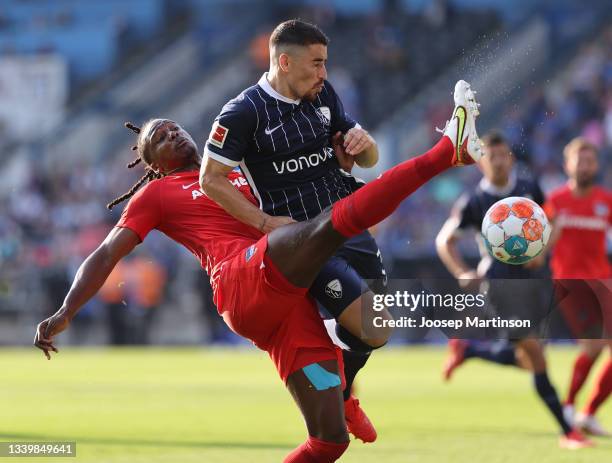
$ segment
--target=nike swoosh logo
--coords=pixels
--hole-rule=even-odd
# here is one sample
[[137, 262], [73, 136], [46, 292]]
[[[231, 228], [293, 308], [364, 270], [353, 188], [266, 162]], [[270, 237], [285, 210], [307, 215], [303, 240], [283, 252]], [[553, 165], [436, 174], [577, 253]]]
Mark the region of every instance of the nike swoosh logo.
[[276, 130], [281, 127], [282, 127], [283, 124], [281, 122], [281, 124], [270, 130], [271, 129], [266, 128], [264, 131], [266, 135], [270, 135]]
[[464, 163], [461, 157], [461, 141], [463, 137], [464, 132], [466, 123], [466, 109], [462, 106], [458, 106], [456, 110], [455, 115], [458, 121], [458, 128], [457, 132], [456, 149], [457, 159], [460, 163]]
[[185, 190], [193, 186], [194, 185], [200, 183], [197, 181], [195, 182], [194, 182], [188, 185], [182, 185], [182, 188]]

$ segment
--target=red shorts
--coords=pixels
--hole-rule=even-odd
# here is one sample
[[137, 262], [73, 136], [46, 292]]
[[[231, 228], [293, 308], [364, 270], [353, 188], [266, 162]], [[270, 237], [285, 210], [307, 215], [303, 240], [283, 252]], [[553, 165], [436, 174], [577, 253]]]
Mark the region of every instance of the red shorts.
[[558, 305], [575, 339], [590, 338], [597, 338], [604, 337], [609, 339], [612, 335], [612, 280], [598, 279], [556, 279], [555, 284], [555, 294]]
[[285, 278], [265, 252], [268, 244], [266, 235], [253, 245], [243, 250], [234, 257], [223, 263], [216, 277], [215, 304], [228, 326], [236, 333], [252, 341], [257, 347], [268, 352], [284, 382], [286, 382], [289, 375], [309, 364], [325, 360], [339, 360], [338, 350], [330, 340], [318, 311], [315, 303], [307, 293], [309, 289], [296, 287]]

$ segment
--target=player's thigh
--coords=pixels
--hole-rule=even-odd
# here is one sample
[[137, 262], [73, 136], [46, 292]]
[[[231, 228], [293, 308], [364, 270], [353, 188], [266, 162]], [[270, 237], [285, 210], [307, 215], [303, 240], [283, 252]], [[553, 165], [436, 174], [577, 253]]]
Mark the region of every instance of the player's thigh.
[[272, 231], [268, 236], [268, 245], [266, 253], [287, 279], [296, 286], [306, 288], [310, 286], [325, 263], [346, 239], [332, 228], [330, 211], [325, 211], [313, 219], [280, 227]]
[[347, 432], [344, 411], [344, 406], [337, 360], [325, 360], [307, 366], [292, 373], [287, 379], [287, 387], [301, 411], [306, 423], [309, 435], [325, 441], [341, 443], [349, 441]]
[[335, 256], [344, 259], [359, 275], [367, 284], [374, 293], [381, 294], [386, 292], [387, 276], [381, 253], [376, 242], [370, 233], [366, 231], [358, 235], [353, 237], [346, 241], [336, 252]]
[[386, 308], [379, 310], [374, 310], [374, 294], [370, 291], [366, 291], [360, 298], [356, 300], [345, 309], [337, 321], [353, 335], [358, 337], [367, 344], [375, 348], [383, 346], [388, 340], [394, 330], [389, 325], [389, 321], [394, 319]]
[[384, 322], [392, 318], [386, 307], [375, 312], [374, 307], [374, 294], [368, 290], [368, 285], [351, 265], [342, 257], [335, 255], [326, 262], [309, 289], [309, 293], [322, 306], [324, 314], [330, 314], [341, 325], [352, 334], [373, 347], [379, 347], [385, 344], [390, 336], [392, 329]]

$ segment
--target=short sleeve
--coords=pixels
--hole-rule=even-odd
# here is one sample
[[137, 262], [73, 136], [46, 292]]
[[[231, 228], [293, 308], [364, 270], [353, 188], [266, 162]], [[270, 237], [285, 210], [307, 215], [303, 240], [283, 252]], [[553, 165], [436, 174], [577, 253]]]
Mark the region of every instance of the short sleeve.
[[556, 217], [557, 213], [557, 209], [555, 204], [554, 197], [549, 197], [545, 202], [543, 206], [544, 212], [545, 212], [547, 216], [549, 221], [553, 221]]
[[128, 228], [136, 233], [142, 242], [149, 232], [161, 224], [161, 201], [159, 189], [161, 183], [154, 181], [136, 192], [125, 207], [119, 220], [116, 226], [122, 228]]
[[481, 226], [481, 222], [480, 218], [476, 216], [474, 209], [473, 201], [471, 197], [467, 195], [462, 195], [455, 203], [450, 214], [458, 219], [458, 223], [457, 228], [463, 230], [471, 228], [479, 229]]
[[359, 124], [349, 115], [345, 112], [343, 104], [330, 83], [326, 81], [325, 86], [326, 91], [328, 92], [331, 116], [331, 133], [334, 134], [339, 131], [345, 133], [352, 128]]
[[257, 122], [257, 115], [255, 106], [243, 95], [242, 95], [224, 106], [221, 112], [214, 122], [206, 144], [205, 155], [223, 164], [231, 167], [235, 167], [243, 160], [255, 130]]

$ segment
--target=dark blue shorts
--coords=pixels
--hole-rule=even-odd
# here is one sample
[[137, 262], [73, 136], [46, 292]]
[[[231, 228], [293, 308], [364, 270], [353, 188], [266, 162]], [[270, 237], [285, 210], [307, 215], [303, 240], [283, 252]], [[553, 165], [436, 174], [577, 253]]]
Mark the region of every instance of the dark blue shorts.
[[387, 276], [382, 261], [380, 251], [373, 237], [367, 231], [346, 241], [344, 245], [331, 257], [322, 269], [312, 285], [309, 293], [318, 302], [324, 316], [336, 318], [341, 314], [344, 309], [364, 293], [369, 290], [379, 293], [383, 293], [387, 282]]

